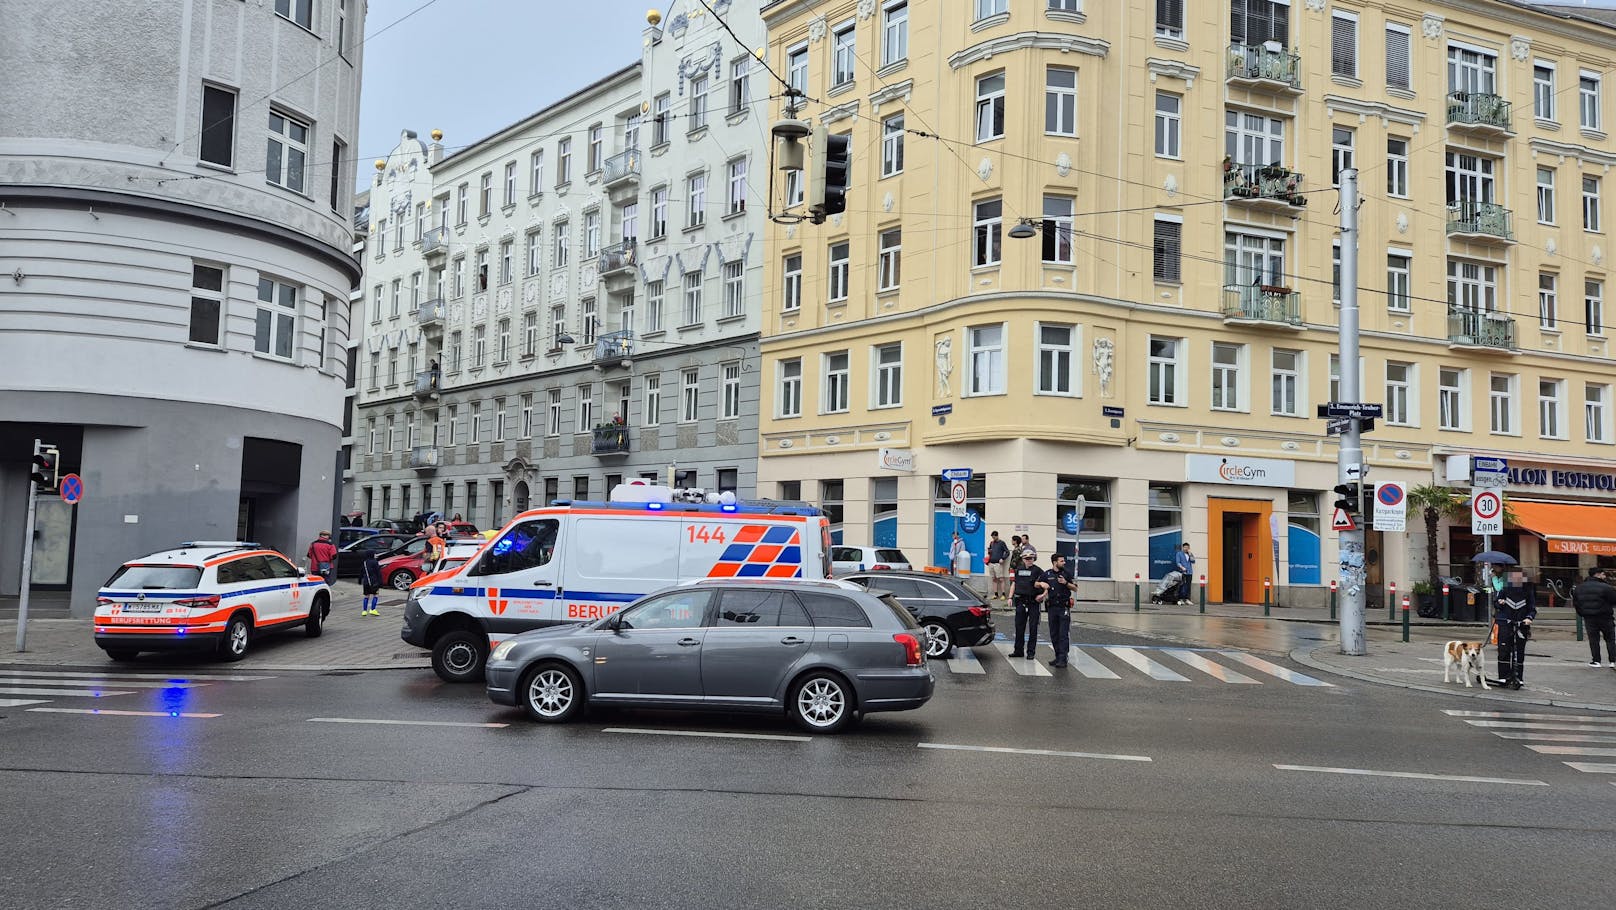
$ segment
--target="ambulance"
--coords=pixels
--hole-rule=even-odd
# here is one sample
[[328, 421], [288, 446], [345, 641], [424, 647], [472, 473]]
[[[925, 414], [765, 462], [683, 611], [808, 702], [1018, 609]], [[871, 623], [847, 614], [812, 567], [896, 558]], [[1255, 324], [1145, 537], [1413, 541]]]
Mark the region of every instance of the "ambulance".
[[640, 482], [617, 486], [607, 502], [555, 501], [551, 506], [526, 511], [515, 517], [469, 561], [417, 580], [406, 599], [401, 639], [431, 652], [434, 671], [447, 682], [481, 681], [489, 650], [517, 633], [544, 626], [587, 621], [611, 614], [650, 592], [682, 581], [704, 578], [829, 578], [831, 574], [829, 524], [821, 509], [801, 503], [735, 500], [733, 494], [713, 495]]

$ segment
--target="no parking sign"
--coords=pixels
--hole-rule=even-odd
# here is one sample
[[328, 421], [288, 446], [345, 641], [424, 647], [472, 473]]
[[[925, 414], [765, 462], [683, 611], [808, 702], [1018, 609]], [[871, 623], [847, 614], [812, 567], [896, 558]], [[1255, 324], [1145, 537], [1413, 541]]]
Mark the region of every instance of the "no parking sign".
[[1374, 528], [1379, 531], [1406, 532], [1406, 491], [1404, 483], [1397, 481], [1386, 481], [1376, 484], [1374, 497], [1373, 518]]

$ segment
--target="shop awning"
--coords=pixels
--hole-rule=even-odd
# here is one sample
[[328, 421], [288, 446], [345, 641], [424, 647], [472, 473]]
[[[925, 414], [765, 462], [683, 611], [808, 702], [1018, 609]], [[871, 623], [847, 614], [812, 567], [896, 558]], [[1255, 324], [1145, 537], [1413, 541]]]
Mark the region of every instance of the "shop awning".
[[1512, 501], [1507, 505], [1514, 517], [1514, 524], [1542, 537], [1546, 541], [1548, 551], [1554, 553], [1583, 553], [1616, 556], [1616, 506]]

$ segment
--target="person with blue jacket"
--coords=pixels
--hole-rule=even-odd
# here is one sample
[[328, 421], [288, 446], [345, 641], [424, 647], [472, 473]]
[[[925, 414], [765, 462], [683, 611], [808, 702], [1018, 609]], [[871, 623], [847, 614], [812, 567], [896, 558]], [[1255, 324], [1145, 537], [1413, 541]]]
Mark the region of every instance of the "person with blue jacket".
[[1177, 594], [1177, 599], [1180, 604], [1189, 604], [1191, 585], [1196, 559], [1188, 542], [1184, 542], [1179, 551], [1175, 553], [1175, 566], [1182, 575]]
[[383, 573], [375, 550], [367, 552], [361, 567], [360, 580], [363, 592], [361, 616], [380, 616], [379, 607], [379, 591], [383, 583]]
[[1526, 647], [1531, 634], [1531, 625], [1536, 614], [1535, 593], [1526, 583], [1523, 571], [1510, 571], [1504, 587], [1496, 595], [1494, 624], [1497, 640], [1499, 684], [1518, 690], [1522, 688]]

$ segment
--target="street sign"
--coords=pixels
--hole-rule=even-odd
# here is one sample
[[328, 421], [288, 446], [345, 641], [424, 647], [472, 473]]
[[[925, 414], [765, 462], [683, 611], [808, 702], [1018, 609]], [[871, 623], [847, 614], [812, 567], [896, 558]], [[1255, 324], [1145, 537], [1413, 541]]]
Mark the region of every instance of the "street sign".
[[946, 416], [952, 413], [953, 407], [952, 403], [951, 404], [935, 405], [931, 407], [931, 416], [936, 417], [941, 417]]
[[955, 468], [951, 469], [946, 469], [941, 472], [941, 477], [946, 480], [953, 481], [967, 481], [972, 478], [973, 472], [971, 468]]
[[83, 498], [84, 490], [83, 483], [79, 475], [71, 473], [60, 478], [59, 494], [62, 500], [69, 504], [75, 504]]
[[1471, 503], [1471, 523], [1472, 535], [1499, 535], [1503, 533], [1503, 498], [1501, 493], [1495, 489], [1487, 488], [1474, 488]]
[[1344, 468], [1345, 481], [1349, 483], [1361, 481], [1363, 474], [1361, 464], [1355, 463], [1348, 463]]
[[967, 484], [965, 480], [950, 480], [950, 516], [956, 518], [962, 518], [966, 516]]
[[1506, 485], [1508, 473], [1508, 463], [1506, 459], [1486, 456], [1474, 456], [1472, 460], [1472, 485], [1479, 487], [1498, 488]]
[[1406, 488], [1402, 481], [1384, 481], [1375, 485], [1373, 516], [1373, 524], [1376, 531], [1406, 532], [1407, 515]]
[[1383, 406], [1378, 403], [1364, 403], [1331, 402], [1318, 406], [1318, 416], [1325, 418], [1379, 418], [1383, 416]]
[[1123, 407], [1111, 406], [1102, 406], [1102, 416], [1109, 418], [1121, 418], [1125, 416], [1125, 411]]
[[1338, 532], [1351, 531], [1357, 527], [1350, 514], [1341, 508], [1337, 507], [1333, 512], [1332, 523], [1332, 529]]

